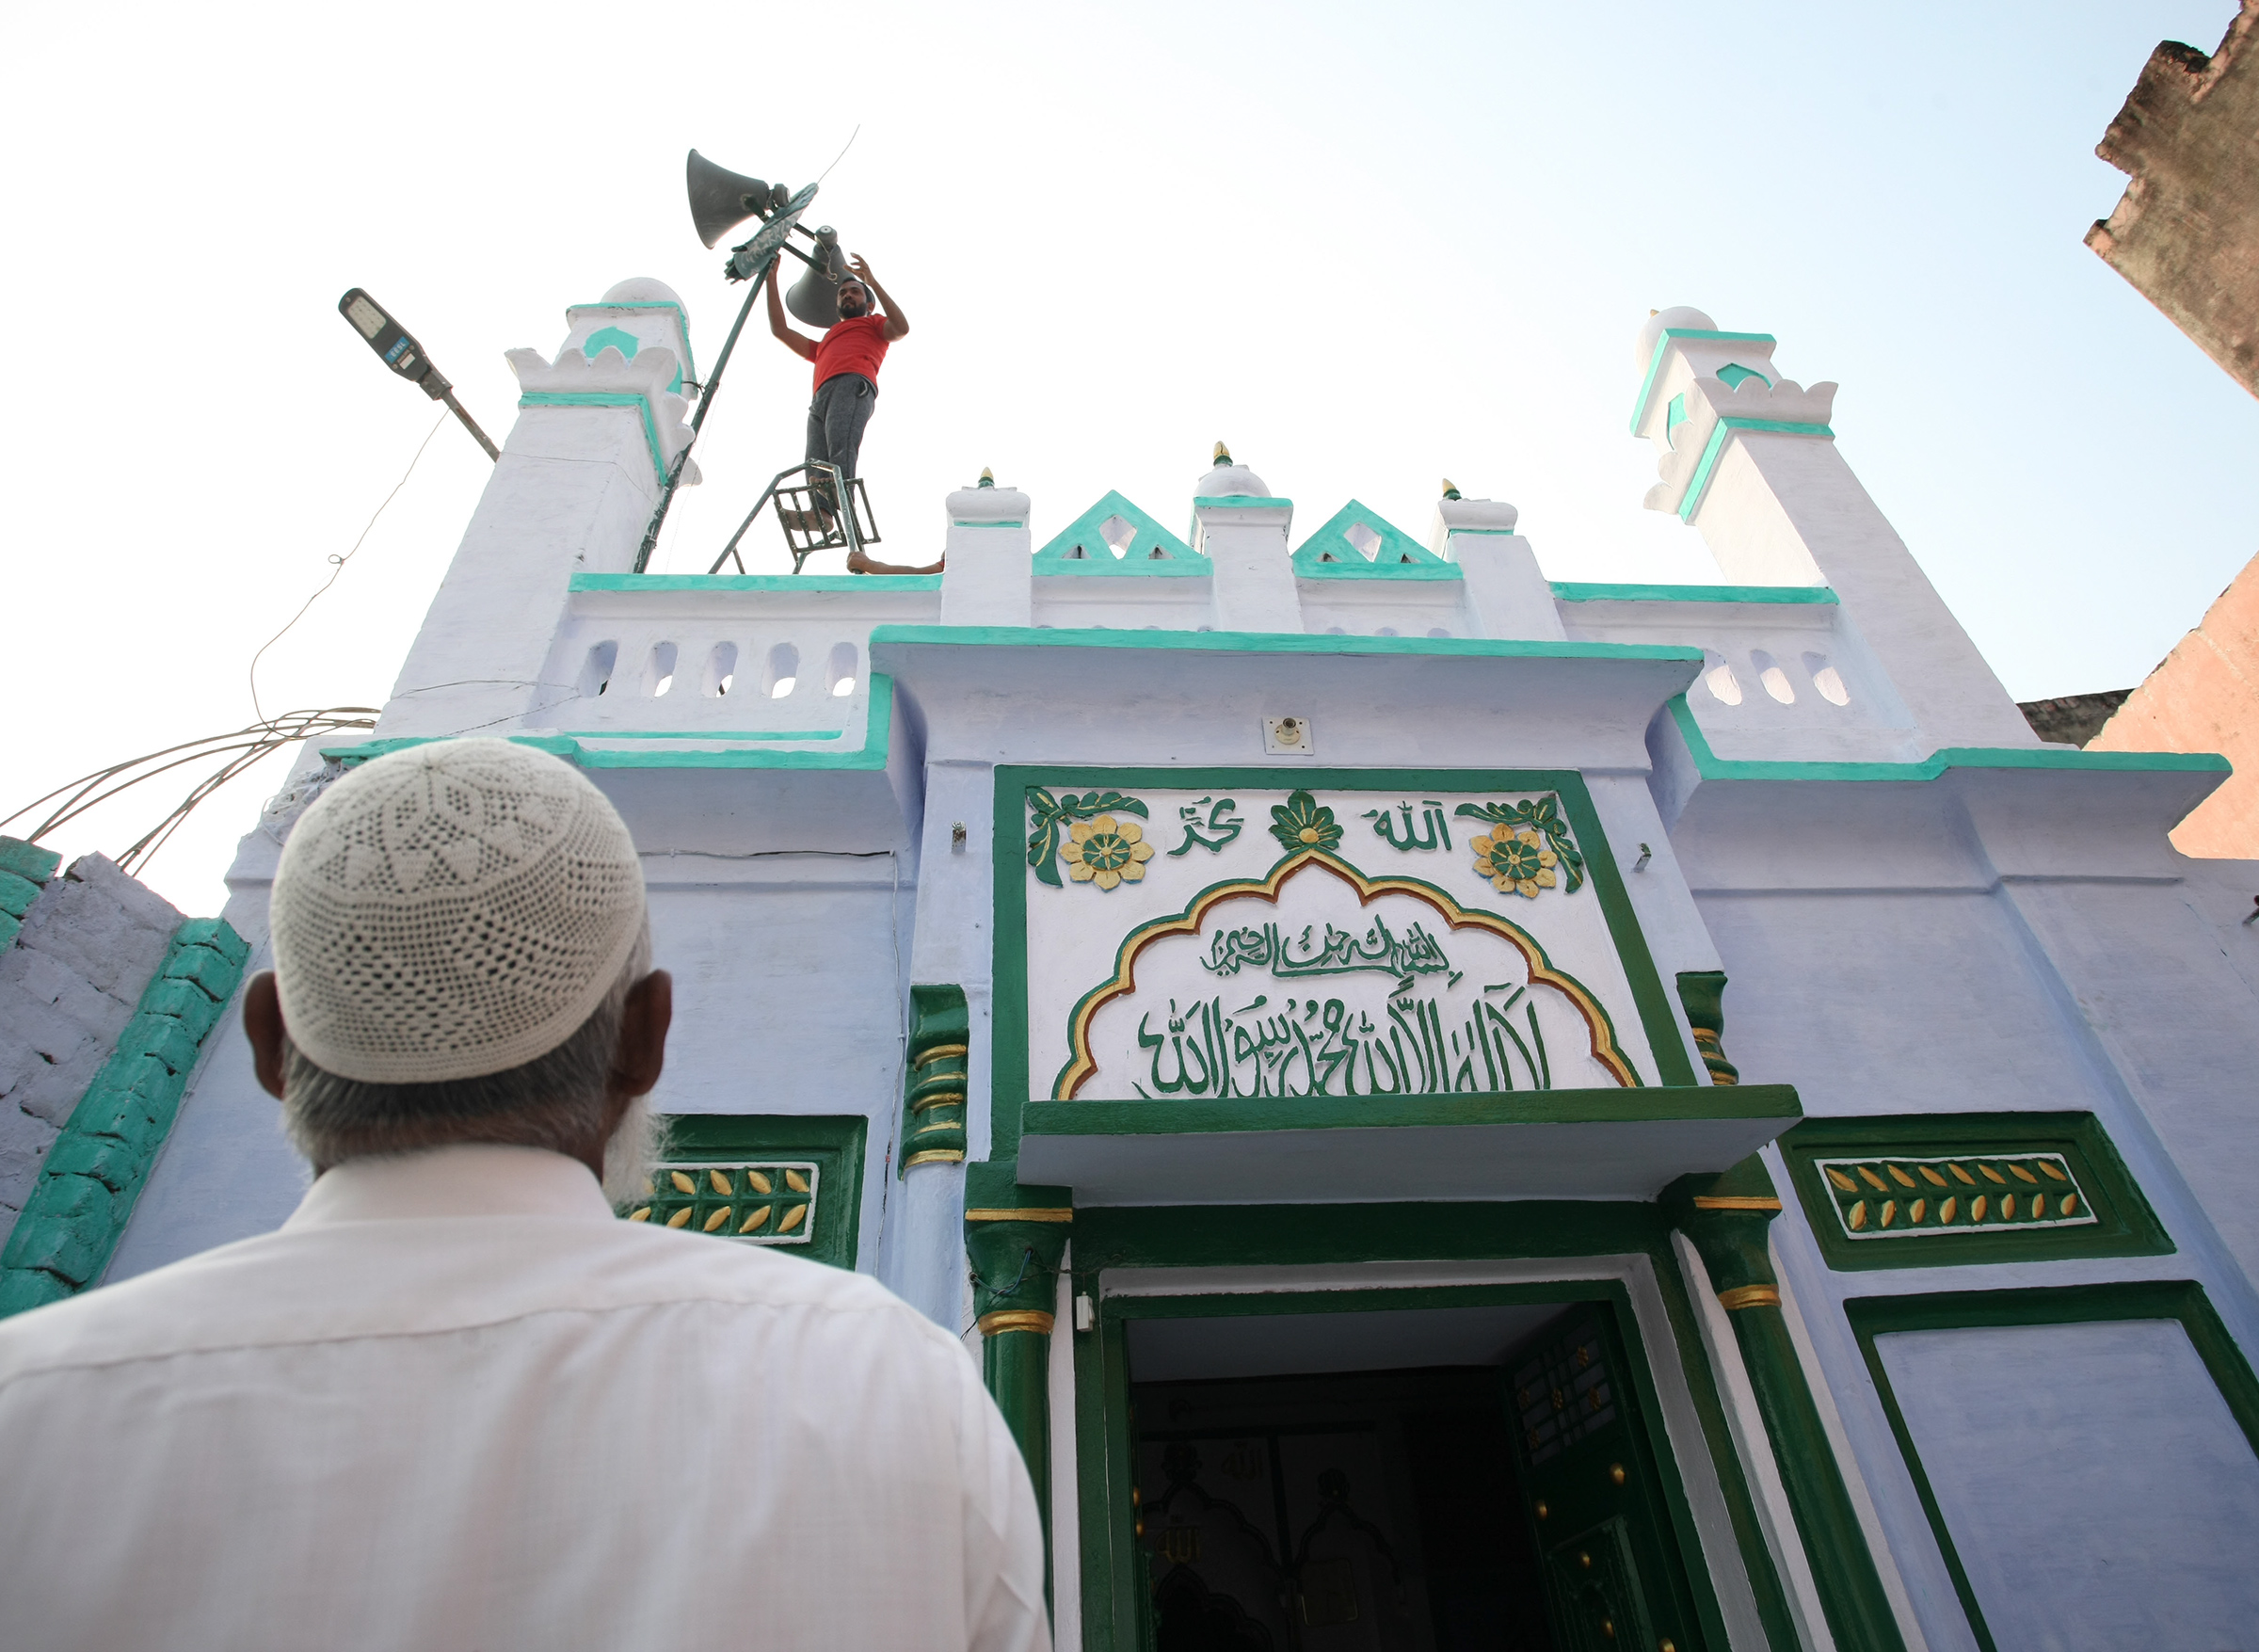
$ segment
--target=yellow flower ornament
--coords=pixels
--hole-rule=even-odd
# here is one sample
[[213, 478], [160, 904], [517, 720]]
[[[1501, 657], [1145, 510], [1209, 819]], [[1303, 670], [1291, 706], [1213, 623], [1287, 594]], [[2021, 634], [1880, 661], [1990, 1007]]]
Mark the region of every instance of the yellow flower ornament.
[[1143, 840], [1143, 828], [1132, 820], [1118, 820], [1111, 815], [1099, 815], [1089, 822], [1071, 825], [1061, 851], [1070, 881], [1094, 884], [1108, 891], [1125, 881], [1141, 881], [1155, 850]]
[[1534, 899], [1541, 888], [1555, 888], [1557, 855], [1545, 845], [1537, 830], [1527, 827], [1511, 833], [1501, 827], [1490, 836], [1478, 835], [1469, 842], [1475, 856], [1475, 869], [1501, 892], [1513, 892]]

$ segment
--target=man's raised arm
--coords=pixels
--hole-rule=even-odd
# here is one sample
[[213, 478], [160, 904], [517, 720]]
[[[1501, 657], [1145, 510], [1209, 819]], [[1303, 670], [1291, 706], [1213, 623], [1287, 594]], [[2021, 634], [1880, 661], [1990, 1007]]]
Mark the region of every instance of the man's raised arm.
[[866, 260], [857, 254], [849, 261], [849, 271], [867, 287], [883, 307], [887, 320], [882, 334], [889, 343], [897, 341], [906, 335], [909, 326], [899, 305], [875, 280]]
[[766, 281], [766, 297], [768, 316], [773, 336], [803, 359], [812, 361], [816, 354], [816, 342], [795, 331], [786, 321], [779, 292], [781, 257], [771, 264]]

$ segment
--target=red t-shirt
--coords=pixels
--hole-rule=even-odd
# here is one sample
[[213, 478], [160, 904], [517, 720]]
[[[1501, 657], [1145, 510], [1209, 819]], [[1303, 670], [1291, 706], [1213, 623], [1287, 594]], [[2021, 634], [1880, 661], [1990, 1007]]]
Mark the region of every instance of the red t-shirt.
[[830, 378], [844, 373], [859, 374], [874, 382], [889, 344], [883, 332], [888, 321], [883, 314], [874, 313], [843, 319], [827, 329], [818, 343], [814, 359], [814, 385], [818, 389]]

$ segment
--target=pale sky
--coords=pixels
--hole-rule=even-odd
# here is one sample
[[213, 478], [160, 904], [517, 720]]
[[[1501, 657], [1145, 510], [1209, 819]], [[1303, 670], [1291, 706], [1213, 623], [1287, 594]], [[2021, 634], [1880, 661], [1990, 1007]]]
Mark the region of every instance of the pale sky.
[[[1924, 5], [1488, 5], [593, 6], [50, 7], [11, 16], [9, 97], [0, 108], [12, 253], [0, 270], [20, 383], [1, 412], [16, 483], [7, 519], [4, 812], [97, 765], [250, 720], [246, 665], [349, 548], [423, 441], [438, 409], [382, 368], [334, 310], [345, 287], [365, 286], [416, 331], [497, 440], [515, 416], [507, 347], [557, 348], [566, 309], [634, 274], [665, 280], [687, 301], [700, 368], [710, 367], [740, 298], [689, 227], [683, 152], [797, 186], [861, 130], [810, 214], [868, 257], [914, 326], [889, 357], [863, 460], [889, 554], [923, 560], [939, 550], [943, 496], [988, 466], [1032, 494], [1038, 544], [1113, 487], [1174, 527], [1218, 437], [1296, 505], [1295, 543], [1353, 496], [1423, 538], [1439, 478], [1520, 505], [1522, 528], [1554, 579], [1716, 580], [1697, 534], [1640, 505], [1656, 456], [1627, 434], [1634, 334], [1652, 308], [1695, 304], [1728, 329], [1773, 332], [1789, 377], [1836, 380], [1838, 447], [2018, 698], [2132, 685], [2161, 658], [2259, 546], [2248, 501], [2256, 402], [2080, 243], [2125, 184], [2091, 152], [2158, 40], [2216, 45], [2235, 0]], [[382, 703], [490, 467], [451, 424], [335, 585], [260, 668], [267, 708]], [[728, 378], [654, 569], [701, 573], [770, 473], [799, 457], [808, 374], [755, 320]], [[270, 764], [208, 803], [146, 875], [187, 912], [216, 912], [234, 843], [282, 775]], [[177, 801], [185, 778], [160, 781], [49, 840], [64, 855], [120, 851]]]

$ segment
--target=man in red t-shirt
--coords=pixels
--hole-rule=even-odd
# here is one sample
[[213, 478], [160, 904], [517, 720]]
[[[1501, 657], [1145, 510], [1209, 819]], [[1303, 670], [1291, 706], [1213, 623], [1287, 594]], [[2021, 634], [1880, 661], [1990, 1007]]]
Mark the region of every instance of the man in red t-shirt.
[[[843, 478], [854, 478], [863, 432], [875, 408], [877, 373], [890, 344], [906, 335], [909, 327], [898, 304], [876, 281], [866, 261], [858, 255], [849, 259], [850, 276], [839, 284], [838, 304], [841, 318], [817, 341], [796, 331], [787, 324], [778, 290], [777, 265], [773, 266], [767, 288], [767, 305], [772, 335], [814, 366], [815, 392], [809, 416], [806, 458], [836, 465]], [[839, 512], [827, 481], [817, 481], [812, 489], [820, 508], [793, 524], [805, 530], [827, 529]], [[917, 569], [877, 563], [856, 547], [849, 553], [850, 571], [879, 573], [928, 573], [939, 570], [940, 563]]]

